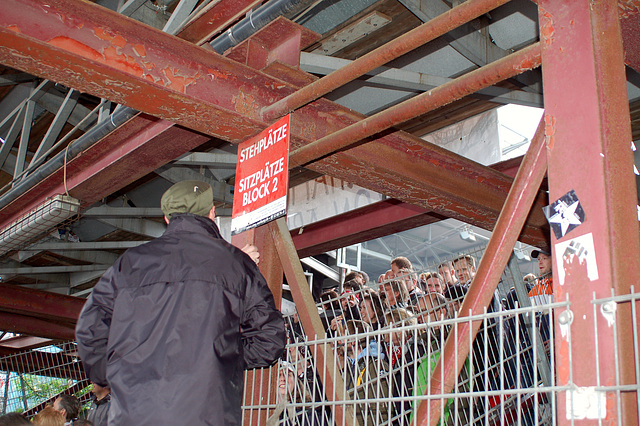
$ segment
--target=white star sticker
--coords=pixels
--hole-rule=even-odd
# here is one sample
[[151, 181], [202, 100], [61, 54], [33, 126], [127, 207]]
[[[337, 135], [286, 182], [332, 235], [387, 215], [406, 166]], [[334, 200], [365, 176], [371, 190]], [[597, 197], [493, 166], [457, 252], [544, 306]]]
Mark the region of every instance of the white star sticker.
[[557, 213], [549, 218], [549, 223], [556, 223], [560, 224], [561, 228], [562, 236], [566, 235], [567, 230], [570, 225], [580, 225], [581, 223], [578, 217], [575, 212], [578, 206], [579, 201], [575, 201], [574, 203], [568, 206], [564, 202], [560, 202], [560, 204], [555, 207]]

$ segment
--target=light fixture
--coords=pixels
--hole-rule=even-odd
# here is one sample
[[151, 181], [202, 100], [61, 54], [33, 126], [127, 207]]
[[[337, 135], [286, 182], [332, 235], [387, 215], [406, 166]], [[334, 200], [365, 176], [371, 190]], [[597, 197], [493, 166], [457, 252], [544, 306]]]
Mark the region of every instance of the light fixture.
[[78, 213], [80, 202], [76, 199], [68, 196], [60, 195], [56, 195], [12, 223], [0, 231], [0, 255], [3, 255], [10, 251], [21, 247], [31, 242], [44, 233], [63, 222], [65, 220]]
[[471, 230], [469, 226], [465, 226], [460, 232], [460, 238], [465, 241], [470, 242], [474, 242], [476, 241], [476, 237], [472, 230]]

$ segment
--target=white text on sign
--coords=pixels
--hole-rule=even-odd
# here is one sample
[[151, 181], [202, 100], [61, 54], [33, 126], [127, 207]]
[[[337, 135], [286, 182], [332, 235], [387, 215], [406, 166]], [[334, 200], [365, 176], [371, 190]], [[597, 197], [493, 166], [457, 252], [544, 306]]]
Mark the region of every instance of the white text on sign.
[[242, 150], [240, 154], [240, 158], [239, 162], [241, 163], [257, 155], [263, 151], [267, 149], [274, 144], [287, 137], [287, 124], [283, 124], [282, 126], [272, 131], [270, 129], [268, 135], [264, 137], [249, 147]]
[[270, 191], [277, 192], [278, 180], [276, 175], [283, 172], [284, 168], [284, 158], [281, 158], [273, 163], [266, 163], [264, 168], [241, 180], [239, 185], [240, 187], [240, 193], [243, 193], [243, 199], [242, 206], [246, 206], [248, 204], [256, 201], [270, 194]]

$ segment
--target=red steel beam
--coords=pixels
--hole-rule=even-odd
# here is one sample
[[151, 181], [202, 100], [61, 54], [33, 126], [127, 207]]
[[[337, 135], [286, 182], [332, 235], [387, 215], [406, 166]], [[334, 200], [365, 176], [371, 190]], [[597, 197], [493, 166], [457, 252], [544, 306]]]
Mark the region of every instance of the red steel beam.
[[469, 95], [477, 91], [536, 67], [540, 66], [540, 46], [538, 42], [488, 65], [463, 75], [444, 84], [410, 99], [364, 119], [358, 122], [298, 149], [290, 154], [289, 162], [291, 168], [306, 164], [352, 145], [358, 142], [417, 116], [433, 110]]
[[[291, 230], [291, 235], [299, 257], [302, 258], [315, 255], [339, 248], [400, 232], [440, 221], [447, 218], [429, 210], [391, 198], [384, 200], [356, 209], [298, 228]], [[515, 177], [524, 157], [519, 157], [491, 165], [491, 168], [502, 172], [509, 176]], [[540, 205], [545, 201], [539, 200]]]
[[263, 109], [261, 114], [265, 121], [272, 121], [326, 94], [408, 52], [427, 43], [448, 32], [508, 2], [510, 0], [469, 0], [455, 7], [450, 10], [379, 47], [332, 73]]
[[303, 258], [350, 245], [440, 221], [446, 218], [420, 207], [402, 202], [395, 199], [387, 199], [382, 201], [360, 208], [299, 228], [291, 230], [291, 235], [299, 257]]
[[[110, 98], [161, 117], [171, 117], [183, 124], [233, 142], [251, 135], [267, 124], [246, 116], [256, 116], [260, 108], [295, 91], [290, 85], [165, 34], [146, 27], [91, 4], [58, 0], [47, 3], [47, 7], [38, 7], [45, 0], [6, 0], [0, 15], [0, 33], [7, 48], [0, 51], [0, 60], [17, 68], [44, 76], [98, 96]], [[397, 132], [312, 165], [316, 171], [332, 175], [416, 205], [425, 206], [449, 217], [453, 217], [491, 230], [512, 181], [502, 175], [404, 133]], [[293, 146], [300, 147], [359, 120], [363, 117], [328, 101], [319, 100], [295, 112], [292, 122]], [[523, 235], [523, 241], [539, 245], [544, 244], [543, 221], [535, 215]], [[4, 224], [21, 212], [21, 205], [28, 203], [23, 197], [3, 209]], [[66, 43], [60, 43], [59, 34], [65, 34]], [[130, 177], [125, 173], [120, 173], [122, 181]], [[199, 114], [184, 113], [197, 109]], [[135, 157], [127, 160], [135, 164]]]
[[[591, 1], [579, 0], [568, 2], [553, 0], [539, 0], [539, 16], [543, 62], [548, 160], [549, 198], [556, 200], [571, 190], [576, 192], [585, 215], [583, 223], [559, 238], [551, 235], [554, 280], [559, 280], [559, 273], [563, 271], [564, 281], [553, 287], [556, 300], [570, 299], [573, 316], [571, 343], [556, 325], [556, 382], [558, 386], [585, 387], [636, 384], [632, 320], [629, 304], [619, 303], [615, 306], [618, 351], [610, 323], [601, 310], [597, 310], [595, 320], [592, 299], [610, 297], [613, 289], [617, 295], [628, 294], [640, 275], [640, 241], [638, 237], [637, 195], [633, 165], [633, 155], [630, 149], [631, 131], [618, 3], [614, 0]], [[606, 418], [592, 419], [590, 424], [638, 424], [636, 392], [606, 392]], [[593, 241], [592, 256], [580, 264], [562, 257], [564, 250], [560, 244], [574, 241]], [[567, 412], [568, 392], [559, 392], [558, 397], [558, 418], [572, 422], [583, 415], [578, 395], [574, 413]], [[590, 267], [597, 266], [597, 275], [587, 276], [587, 263]], [[622, 413], [617, 410], [617, 398], [622, 400]]]
[[[14, 312], [8, 312], [0, 311], [0, 330], [18, 334], [25, 334], [53, 339], [64, 340], [75, 340], [75, 332], [74, 325], [67, 323], [58, 323], [51, 319], [44, 319], [37, 317], [24, 315]], [[46, 297], [46, 295], [41, 296]]]
[[84, 300], [76, 297], [41, 291], [4, 283], [0, 283], [0, 291], [2, 295], [0, 299], [0, 311], [5, 312], [11, 312], [47, 320], [52, 320], [57, 322], [66, 323], [73, 326], [84, 304]]
[[[546, 170], [546, 148], [543, 122], [541, 121], [516, 177], [481, 261], [460, 310], [459, 317], [463, 318], [469, 316], [482, 314], [490, 303], [511, 255], [515, 244], [536, 197]], [[469, 353], [470, 343], [475, 337], [482, 323], [479, 319], [471, 323], [469, 321], [456, 324], [457, 330], [451, 332], [446, 341], [441, 355], [434, 369], [429, 388], [425, 390], [425, 395], [438, 395], [451, 392]], [[437, 425], [441, 411], [441, 405], [444, 399], [421, 400], [417, 410], [418, 425]]]
[[[262, 91], [257, 88], [271, 82], [249, 69], [197, 46], [125, 17], [111, 10], [85, 2], [64, 0], [5, 0], [0, 17], [0, 31], [3, 47], [0, 56], [3, 63], [72, 87], [186, 126], [226, 140], [239, 141], [245, 139], [246, 134], [259, 131], [264, 124], [251, 119], [252, 96], [272, 95], [271, 91]], [[217, 84], [222, 79], [229, 84]]]
[[[440, 215], [451, 217], [491, 230], [496, 220], [512, 181], [504, 175], [423, 140], [410, 136], [403, 132], [393, 132], [373, 141], [333, 155], [327, 159], [310, 164], [308, 168], [323, 174], [334, 176], [417, 206], [425, 207]], [[365, 117], [347, 109], [340, 109], [340, 121], [328, 120], [320, 127], [313, 119], [315, 115], [325, 116], [335, 110], [335, 104], [321, 99], [293, 113], [292, 133], [299, 132], [310, 140], [317, 140], [339, 130], [348, 124], [356, 123]], [[522, 241], [541, 247], [548, 246], [548, 231], [546, 221], [539, 207], [547, 204], [546, 195], [541, 193], [522, 234]], [[295, 85], [305, 84], [309, 75], [298, 70], [281, 67], [263, 70]], [[294, 140], [291, 147], [295, 148], [303, 145]], [[307, 114], [302, 113], [313, 110]]]

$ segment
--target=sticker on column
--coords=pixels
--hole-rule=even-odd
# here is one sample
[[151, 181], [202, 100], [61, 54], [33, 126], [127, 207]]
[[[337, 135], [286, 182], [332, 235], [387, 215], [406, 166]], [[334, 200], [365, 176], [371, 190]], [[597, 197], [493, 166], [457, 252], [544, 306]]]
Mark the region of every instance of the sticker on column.
[[543, 211], [557, 239], [560, 239], [585, 221], [585, 213], [574, 190], [570, 190], [569, 192], [561, 197], [549, 206], [543, 207]]
[[564, 242], [555, 244], [555, 249], [556, 263], [558, 266], [558, 277], [560, 285], [564, 285], [567, 271], [576, 271], [583, 270], [590, 282], [599, 278], [592, 232]]

